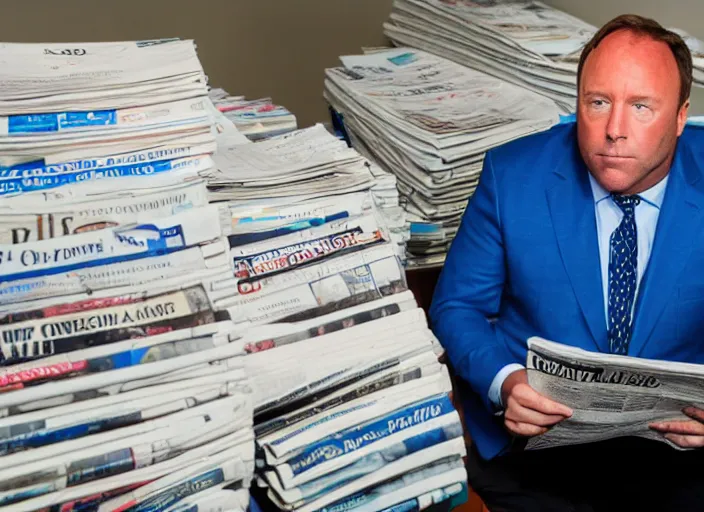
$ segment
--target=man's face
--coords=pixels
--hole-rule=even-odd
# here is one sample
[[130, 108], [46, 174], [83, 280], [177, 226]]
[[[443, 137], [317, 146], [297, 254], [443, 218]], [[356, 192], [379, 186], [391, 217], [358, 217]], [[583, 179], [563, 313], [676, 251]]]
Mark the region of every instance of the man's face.
[[624, 30], [609, 33], [586, 59], [582, 72], [578, 97], [577, 119], [578, 141], [583, 159], [597, 181], [608, 191], [626, 194], [640, 193], [660, 181], [668, 173], [678, 137], [682, 132], [686, 121], [688, 102], [679, 109], [680, 78], [676, 61], [667, 44]]

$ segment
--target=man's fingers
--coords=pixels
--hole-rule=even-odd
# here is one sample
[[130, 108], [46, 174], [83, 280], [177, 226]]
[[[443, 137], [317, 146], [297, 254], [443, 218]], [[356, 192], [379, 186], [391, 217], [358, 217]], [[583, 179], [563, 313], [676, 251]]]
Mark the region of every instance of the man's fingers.
[[698, 435], [689, 435], [675, 434], [669, 433], [664, 435], [666, 438], [679, 446], [685, 448], [697, 448], [704, 447], [704, 436]]
[[569, 407], [554, 401], [536, 392], [533, 388], [527, 385], [516, 386], [514, 394], [516, 399], [521, 405], [525, 407], [547, 415], [560, 415], [563, 417], [570, 417], [573, 412]]
[[544, 433], [548, 430], [547, 428], [529, 424], [528, 423], [518, 422], [509, 419], [505, 419], [505, 424], [508, 430], [516, 435], [524, 437], [530, 437], [540, 435]]
[[527, 408], [521, 405], [515, 400], [510, 398], [505, 413], [505, 418], [509, 419], [516, 422], [527, 423], [533, 425], [545, 427], [553, 425], [565, 419], [564, 416], [557, 414], [554, 415], [546, 414]]
[[704, 423], [704, 410], [696, 408], [697, 407], [688, 407], [683, 410], [683, 411], [686, 415], [696, 420]]
[[693, 420], [687, 421], [668, 421], [656, 423], [650, 425], [652, 429], [665, 433], [684, 435], [704, 436], [704, 424]]

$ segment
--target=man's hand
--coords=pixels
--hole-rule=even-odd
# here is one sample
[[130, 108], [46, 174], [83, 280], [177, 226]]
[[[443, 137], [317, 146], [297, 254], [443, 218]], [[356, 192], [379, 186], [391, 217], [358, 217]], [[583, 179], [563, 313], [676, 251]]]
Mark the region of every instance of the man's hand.
[[507, 429], [518, 436], [535, 436], [545, 433], [549, 427], [572, 415], [572, 410], [566, 406], [551, 400], [535, 391], [528, 383], [527, 370], [519, 370], [510, 374], [505, 380], [502, 386], [502, 399], [505, 409], [504, 422]]
[[684, 448], [697, 448], [704, 447], [704, 410], [693, 407], [683, 409], [683, 413], [694, 419], [691, 420], [683, 420], [659, 422], [650, 424], [650, 428], [663, 433], [665, 438]]

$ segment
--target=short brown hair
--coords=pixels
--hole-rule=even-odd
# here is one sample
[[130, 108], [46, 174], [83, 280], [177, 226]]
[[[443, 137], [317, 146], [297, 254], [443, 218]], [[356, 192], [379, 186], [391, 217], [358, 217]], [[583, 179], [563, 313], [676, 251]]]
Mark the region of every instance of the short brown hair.
[[604, 25], [599, 30], [584, 47], [581, 54], [578, 66], [577, 82], [578, 92], [583, 67], [587, 57], [599, 44], [606, 36], [618, 30], [627, 30], [637, 34], [649, 37], [654, 40], [666, 43], [671, 50], [678, 66], [680, 78], [680, 107], [687, 101], [691, 92], [693, 66], [691, 52], [682, 38], [677, 34], [664, 28], [655, 20], [632, 14], [627, 14], [616, 17]]

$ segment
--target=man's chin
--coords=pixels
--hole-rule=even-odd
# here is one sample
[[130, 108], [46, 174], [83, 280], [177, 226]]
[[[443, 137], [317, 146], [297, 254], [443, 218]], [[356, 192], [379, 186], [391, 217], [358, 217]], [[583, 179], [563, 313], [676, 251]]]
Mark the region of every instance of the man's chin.
[[593, 174], [594, 177], [605, 190], [612, 193], [620, 193], [628, 190], [634, 187], [637, 182], [633, 177], [633, 171], [629, 172], [623, 169], [608, 167], [599, 170]]

